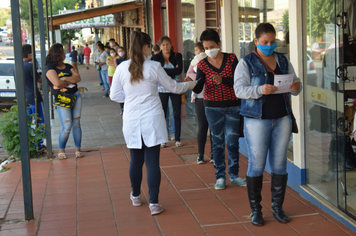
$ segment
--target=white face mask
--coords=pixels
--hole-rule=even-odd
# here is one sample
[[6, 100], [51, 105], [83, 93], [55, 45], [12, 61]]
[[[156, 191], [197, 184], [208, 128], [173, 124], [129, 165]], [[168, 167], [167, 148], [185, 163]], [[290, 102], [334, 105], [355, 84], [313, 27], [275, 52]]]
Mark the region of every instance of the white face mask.
[[114, 53], [109, 54], [112, 56], [110, 57], [115, 57], [117, 55]]
[[218, 54], [218, 53], [220, 50], [220, 48], [212, 48], [214, 49], [206, 50], [205, 49], [205, 53], [206, 53], [208, 57], [212, 58], [216, 58]]
[[109, 43], [112, 48], [114, 44], [113, 43]]

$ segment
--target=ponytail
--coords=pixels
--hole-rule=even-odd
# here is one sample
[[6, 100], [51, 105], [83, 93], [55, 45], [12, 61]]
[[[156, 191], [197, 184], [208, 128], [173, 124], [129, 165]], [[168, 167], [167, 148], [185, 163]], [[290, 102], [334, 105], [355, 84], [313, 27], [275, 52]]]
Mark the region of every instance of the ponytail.
[[143, 64], [145, 60], [143, 53], [143, 47], [146, 45], [151, 45], [151, 39], [149, 35], [148, 34], [136, 31], [131, 32], [131, 39], [130, 44], [129, 55], [131, 59], [131, 61], [128, 69], [131, 74], [130, 80], [131, 84], [135, 82], [139, 82], [139, 81], [144, 79], [143, 76]]

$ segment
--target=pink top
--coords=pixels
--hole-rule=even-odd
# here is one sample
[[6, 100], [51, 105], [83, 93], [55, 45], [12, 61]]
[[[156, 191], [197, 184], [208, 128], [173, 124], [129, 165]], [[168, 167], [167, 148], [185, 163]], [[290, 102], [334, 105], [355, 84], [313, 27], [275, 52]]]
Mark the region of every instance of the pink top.
[[191, 65], [190, 65], [187, 72], [187, 76], [188, 76], [193, 80], [195, 81], [196, 79], [196, 73], [195, 73], [193, 68], [195, 68]]

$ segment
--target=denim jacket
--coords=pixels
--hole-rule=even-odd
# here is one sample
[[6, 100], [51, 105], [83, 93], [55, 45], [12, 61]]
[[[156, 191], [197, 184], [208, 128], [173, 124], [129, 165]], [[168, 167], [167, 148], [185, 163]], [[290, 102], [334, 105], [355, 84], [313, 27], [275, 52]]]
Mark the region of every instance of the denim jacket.
[[[269, 83], [269, 80], [266, 69], [259, 59], [254, 53], [250, 53], [241, 59], [238, 65], [235, 70], [234, 81], [234, 89], [235, 93], [238, 98], [242, 99], [240, 113], [241, 115], [259, 119], [262, 119], [262, 107], [266, 99], [266, 95], [263, 95], [262, 88], [263, 85]], [[296, 77], [293, 67], [286, 57], [280, 53], [274, 52], [275, 59], [281, 70], [283, 74], [294, 74], [293, 81], [297, 81], [300, 82], [299, 78]], [[288, 114], [291, 113], [291, 107], [285, 97], [285, 106]], [[291, 95], [298, 95], [302, 89], [302, 85], [297, 92], [291, 91]], [[290, 93], [287, 94], [287, 95], [290, 102]]]

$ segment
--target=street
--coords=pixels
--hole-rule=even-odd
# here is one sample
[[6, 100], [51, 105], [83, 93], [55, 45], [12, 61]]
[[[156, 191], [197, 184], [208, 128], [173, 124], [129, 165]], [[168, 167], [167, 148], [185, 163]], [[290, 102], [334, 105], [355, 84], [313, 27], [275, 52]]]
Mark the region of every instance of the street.
[[14, 55], [13, 46], [7, 45], [5, 45], [4, 39], [3, 42], [0, 42], [0, 59], [4, 60], [9, 57], [14, 57]]

